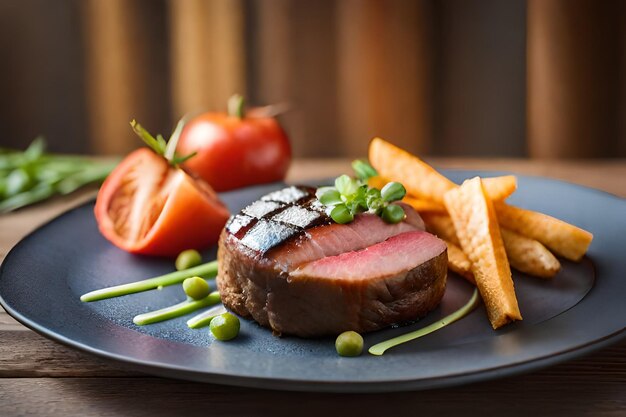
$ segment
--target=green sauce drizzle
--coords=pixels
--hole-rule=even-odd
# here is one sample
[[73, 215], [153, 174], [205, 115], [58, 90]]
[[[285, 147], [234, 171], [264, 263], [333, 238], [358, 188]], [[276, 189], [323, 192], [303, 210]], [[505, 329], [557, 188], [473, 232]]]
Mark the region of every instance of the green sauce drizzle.
[[421, 337], [431, 333], [444, 327], [464, 317], [476, 308], [480, 303], [480, 298], [477, 289], [475, 289], [473, 294], [469, 301], [462, 307], [458, 310], [442, 319], [423, 328], [415, 331], [404, 334], [377, 344], [369, 348], [368, 353], [379, 356], [385, 353], [386, 350], [407, 342]]
[[184, 270], [177, 271], [156, 277], [121, 285], [106, 288], [90, 292], [85, 294], [80, 297], [81, 301], [86, 302], [90, 302], [156, 289], [163, 287], [182, 283], [186, 279], [195, 276], [202, 276], [207, 278], [216, 276], [218, 267], [217, 261], [214, 261]]

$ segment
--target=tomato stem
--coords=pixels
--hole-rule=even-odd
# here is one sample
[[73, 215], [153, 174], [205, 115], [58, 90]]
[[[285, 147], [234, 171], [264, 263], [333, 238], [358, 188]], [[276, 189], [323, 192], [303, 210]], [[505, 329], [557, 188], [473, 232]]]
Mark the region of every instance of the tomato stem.
[[243, 119], [245, 115], [244, 107], [245, 103], [244, 96], [237, 94], [235, 94], [229, 98], [228, 103], [228, 115], [231, 117], [235, 117], [241, 119]]
[[146, 129], [133, 119], [130, 123], [133, 130], [155, 153], [165, 158], [171, 166], [176, 167], [197, 154], [196, 152], [183, 156], [178, 156], [176, 153], [176, 149], [183, 129], [187, 120], [187, 116], [185, 116], [180, 119], [170, 137], [167, 141], [159, 134], [155, 137], [146, 130]]

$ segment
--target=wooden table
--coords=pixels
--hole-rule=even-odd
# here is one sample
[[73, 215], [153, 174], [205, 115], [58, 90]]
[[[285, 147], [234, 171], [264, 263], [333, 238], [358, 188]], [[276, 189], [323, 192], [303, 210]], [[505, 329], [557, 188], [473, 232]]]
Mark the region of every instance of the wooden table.
[[[16, 322], [0, 308], [0, 416], [37, 415], [46, 416], [87, 415], [110, 416], [156, 416], [175, 415], [187, 416], [312, 415], [341, 414], [345, 416], [417, 414], [429, 416], [473, 414], [524, 416], [535, 414], [577, 416], [581, 415], [608, 416], [626, 415], [626, 341], [576, 360], [530, 374], [447, 389], [379, 395], [352, 395], [280, 392], [196, 383], [158, 378], [131, 371], [116, 363], [107, 361], [67, 348], [40, 336]], [[438, 167], [491, 169], [558, 178], [595, 187], [626, 198], [626, 160], [571, 162], [511, 160], [440, 159], [432, 161]], [[8, 250], [29, 231], [70, 207], [94, 196], [93, 189], [63, 199], [59, 199], [0, 218], [0, 259], [4, 258]], [[349, 171], [348, 161], [340, 160], [304, 160], [295, 162], [288, 178], [293, 181], [309, 178], [322, 178]]]

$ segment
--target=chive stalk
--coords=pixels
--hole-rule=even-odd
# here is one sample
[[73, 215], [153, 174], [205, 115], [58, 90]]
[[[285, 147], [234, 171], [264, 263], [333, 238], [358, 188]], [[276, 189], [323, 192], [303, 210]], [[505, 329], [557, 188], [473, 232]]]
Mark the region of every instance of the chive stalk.
[[202, 276], [208, 278], [216, 276], [218, 266], [217, 261], [213, 261], [184, 270], [174, 272], [152, 278], [93, 291], [85, 294], [80, 297], [81, 301], [86, 302], [90, 302], [156, 289], [159, 287], [163, 287], [182, 283], [186, 279], [195, 276]]
[[227, 311], [223, 306], [215, 306], [205, 312], [199, 314], [193, 317], [187, 321], [187, 325], [189, 328], [196, 329], [210, 325], [211, 320], [219, 315]]
[[204, 298], [199, 300], [187, 300], [178, 304], [154, 311], [138, 315], [134, 317], [133, 322], [137, 325], [145, 325], [159, 322], [179, 317], [190, 313], [199, 309], [219, 303], [221, 301], [220, 296], [218, 291], [214, 291]]
[[370, 354], [379, 356], [389, 349], [424, 336], [442, 328], [464, 317], [476, 308], [479, 304], [481, 299], [476, 288], [473, 294], [469, 301], [462, 307], [456, 311], [440, 320], [421, 329], [401, 335], [374, 345], [368, 349]]

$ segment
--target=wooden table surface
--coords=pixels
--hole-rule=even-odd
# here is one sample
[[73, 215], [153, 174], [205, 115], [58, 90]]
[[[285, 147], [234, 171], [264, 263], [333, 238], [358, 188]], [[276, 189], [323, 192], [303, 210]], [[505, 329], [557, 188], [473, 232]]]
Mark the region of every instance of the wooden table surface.
[[[194, 416], [311, 415], [339, 414], [352, 416], [367, 415], [451, 415], [474, 414], [525, 416], [531, 415], [608, 416], [626, 415], [626, 341], [575, 360], [532, 373], [486, 382], [445, 389], [390, 394], [358, 395], [281, 392], [196, 383], [158, 378], [125, 369], [122, 365], [97, 358], [50, 341], [22, 326], [0, 308], [0, 416], [36, 415], [47, 416], [79, 415], [84, 416], [164, 416], [169, 415]], [[438, 167], [506, 170], [522, 174], [541, 175], [570, 181], [601, 189], [624, 198], [626, 194], [626, 160], [574, 162], [468, 159], [434, 159], [433, 163]], [[59, 199], [12, 214], [0, 217], [0, 259], [27, 233], [54, 216], [94, 195], [94, 190], [87, 190], [67, 198]], [[295, 163], [288, 178], [293, 181], [309, 178], [322, 178], [349, 171], [347, 160], [302, 160]]]

